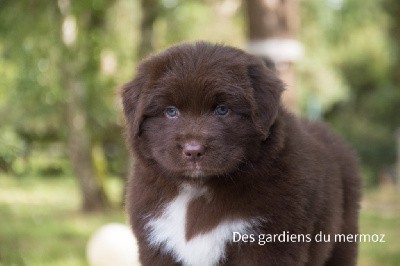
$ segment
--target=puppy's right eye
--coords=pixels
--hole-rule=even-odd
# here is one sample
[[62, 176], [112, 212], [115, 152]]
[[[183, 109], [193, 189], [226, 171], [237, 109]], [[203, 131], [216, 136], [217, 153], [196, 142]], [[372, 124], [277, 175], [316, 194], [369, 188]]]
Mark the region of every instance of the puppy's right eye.
[[176, 107], [172, 106], [168, 107], [167, 107], [164, 112], [167, 117], [170, 118], [175, 118], [179, 115], [179, 111]]
[[214, 113], [220, 116], [224, 116], [229, 112], [229, 108], [227, 106], [223, 105], [219, 105], [215, 108], [214, 112], [216, 112]]

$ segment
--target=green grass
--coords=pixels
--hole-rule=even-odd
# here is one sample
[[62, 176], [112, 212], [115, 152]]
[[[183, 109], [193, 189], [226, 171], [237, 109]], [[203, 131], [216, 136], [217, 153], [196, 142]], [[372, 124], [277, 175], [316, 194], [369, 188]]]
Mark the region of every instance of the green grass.
[[[66, 265], [70, 266], [79, 265], [87, 265], [85, 257], [85, 248], [90, 235], [103, 224], [113, 222], [120, 222], [124, 223], [126, 219], [121, 206], [116, 203], [114, 209], [104, 214], [100, 213], [84, 214], [79, 211], [80, 196], [75, 181], [71, 178], [44, 179], [27, 177], [23, 178], [0, 176], [0, 265], [38, 265], [42, 266], [51, 265]], [[360, 243], [360, 250], [359, 265], [365, 266], [386, 265], [400, 265], [400, 197], [398, 191], [390, 190], [370, 192], [365, 193], [362, 208], [360, 224], [362, 234], [385, 234], [386, 243]], [[112, 178], [107, 185], [108, 191], [115, 204], [121, 197], [121, 181]]]
[[385, 243], [361, 243], [359, 265], [371, 266], [378, 265], [382, 266], [387, 265], [400, 265], [400, 193], [392, 188], [388, 188], [381, 191], [377, 191], [365, 193], [363, 202], [362, 203], [362, 208], [360, 224], [360, 231], [364, 234], [385, 234]]
[[[84, 214], [79, 211], [80, 197], [74, 181], [70, 178], [46, 179], [29, 178], [21, 179], [0, 176], [0, 265], [67, 265], [71, 266], [78, 265], [86, 265], [85, 256], [85, 247], [90, 236], [97, 228], [106, 223], [113, 222], [125, 222], [125, 217], [123, 213], [122, 206], [105, 214], [98, 213]], [[116, 183], [113, 179], [110, 183]], [[117, 185], [111, 184], [112, 188]]]

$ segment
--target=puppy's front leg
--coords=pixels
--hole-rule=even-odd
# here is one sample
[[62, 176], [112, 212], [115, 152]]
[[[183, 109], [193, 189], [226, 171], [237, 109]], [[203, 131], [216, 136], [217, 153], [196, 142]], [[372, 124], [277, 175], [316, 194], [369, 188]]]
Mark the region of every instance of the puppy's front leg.
[[180, 264], [175, 262], [175, 261], [171, 255], [163, 253], [159, 248], [154, 248], [147, 245], [142, 243], [143, 244], [139, 244], [139, 248], [140, 260], [142, 266], [177, 266], [182, 264]]

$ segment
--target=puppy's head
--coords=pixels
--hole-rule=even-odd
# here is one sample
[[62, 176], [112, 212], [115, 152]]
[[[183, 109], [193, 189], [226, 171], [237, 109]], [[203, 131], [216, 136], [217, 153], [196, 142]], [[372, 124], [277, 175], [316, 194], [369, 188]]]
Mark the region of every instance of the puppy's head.
[[269, 129], [276, 119], [283, 85], [273, 72], [266, 67], [262, 61], [238, 49], [229, 47], [204, 43], [197, 43], [192, 45], [181, 45], [173, 47], [144, 61], [139, 67], [136, 78], [122, 88], [122, 95], [128, 141], [130, 147], [139, 158], [148, 162], [162, 172], [176, 176], [190, 178], [199, 178], [217, 176], [231, 173], [250, 161], [257, 159], [261, 143], [268, 140]]

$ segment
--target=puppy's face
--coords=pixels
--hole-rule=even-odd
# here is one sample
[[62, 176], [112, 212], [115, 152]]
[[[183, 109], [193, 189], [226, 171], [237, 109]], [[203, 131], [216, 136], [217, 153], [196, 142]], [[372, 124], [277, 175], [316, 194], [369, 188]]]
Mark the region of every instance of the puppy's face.
[[240, 169], [241, 165], [257, 159], [260, 145], [267, 137], [269, 128], [276, 116], [282, 86], [278, 79], [258, 60], [237, 49], [200, 43], [193, 45], [185, 45], [174, 47], [159, 55], [149, 59], [140, 65], [136, 79], [123, 88], [123, 101], [129, 142], [136, 155], [149, 162], [160, 171], [170, 175], [188, 178], [203, 178], [224, 175]]

